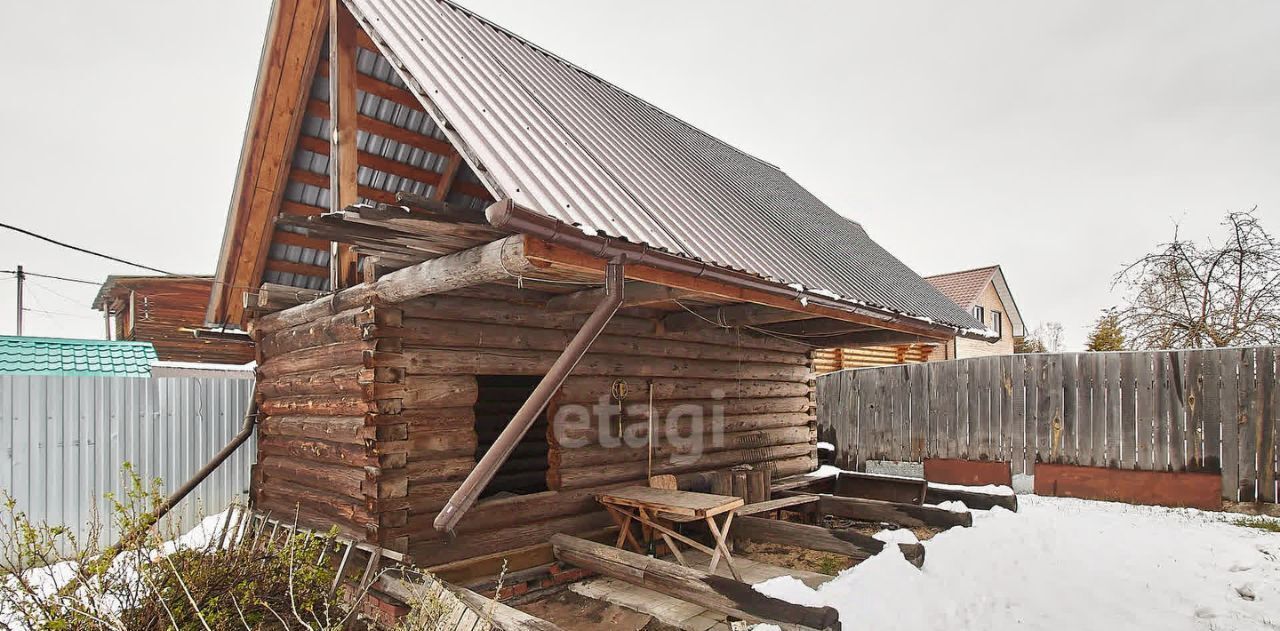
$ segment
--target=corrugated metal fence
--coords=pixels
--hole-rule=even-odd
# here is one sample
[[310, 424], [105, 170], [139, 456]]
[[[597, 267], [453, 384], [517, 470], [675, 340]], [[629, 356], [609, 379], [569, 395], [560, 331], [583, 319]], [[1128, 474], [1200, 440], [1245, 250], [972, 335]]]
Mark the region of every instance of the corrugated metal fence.
[[1033, 474], [1036, 461], [1162, 471], [1222, 471], [1224, 499], [1276, 501], [1277, 417], [1280, 413], [1280, 392], [1277, 388], [1277, 347], [1175, 351], [1012, 355], [836, 372], [820, 376], [817, 385], [819, 438], [835, 444], [837, 465], [857, 469], [867, 460], [921, 460], [926, 457], [1010, 461], [1014, 474]]
[[[117, 534], [104, 503], [105, 494], [123, 492], [122, 465], [128, 461], [144, 479], [161, 478], [166, 493], [184, 482], [239, 431], [251, 400], [254, 380], [231, 378], [149, 378], [30, 376], [0, 375], [0, 488], [16, 498], [18, 508], [36, 521], [65, 525], [81, 536], [95, 506], [106, 528], [104, 544], [114, 542]], [[219, 513], [231, 500], [247, 498], [250, 465], [254, 460], [254, 446], [251, 440], [207, 479], [170, 514], [188, 528], [203, 514]]]

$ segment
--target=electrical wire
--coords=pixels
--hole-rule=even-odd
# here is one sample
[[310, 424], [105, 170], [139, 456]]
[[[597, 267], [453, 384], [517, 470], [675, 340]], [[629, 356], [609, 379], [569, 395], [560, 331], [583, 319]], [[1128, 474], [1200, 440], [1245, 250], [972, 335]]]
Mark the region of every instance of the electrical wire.
[[166, 275], [172, 275], [171, 273], [157, 268], [137, 263], [88, 249], [66, 243], [28, 230], [4, 223], [0, 223], [0, 228], [4, 228], [56, 245], [76, 251], [112, 261], [117, 262]]
[[[24, 269], [22, 275], [27, 276], [84, 284], [97, 286], [102, 284], [101, 282], [44, 274], [28, 271]], [[0, 270], [0, 273], [11, 274], [16, 278], [17, 270]]]

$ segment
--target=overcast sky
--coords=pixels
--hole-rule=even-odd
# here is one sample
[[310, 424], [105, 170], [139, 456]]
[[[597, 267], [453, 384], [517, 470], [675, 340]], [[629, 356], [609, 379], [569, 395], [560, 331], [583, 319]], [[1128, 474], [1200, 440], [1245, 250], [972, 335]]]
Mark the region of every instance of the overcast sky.
[[[1176, 221], [1187, 235], [1212, 235], [1225, 212], [1257, 206], [1265, 226], [1280, 233], [1280, 2], [806, 2], [604, 2], [580, 0], [466, 0], [465, 6], [784, 170], [834, 208], [859, 222], [887, 249], [923, 275], [1000, 263], [1027, 322], [1063, 321], [1070, 347], [1079, 347], [1097, 311], [1118, 301], [1108, 287], [1116, 269], [1169, 237]], [[215, 266], [269, 8], [263, 2], [0, 2], [0, 131], [0, 215], [4, 221], [173, 272], [211, 273]], [[80, 337], [102, 336], [101, 318], [88, 309], [95, 287], [36, 278], [29, 284], [27, 334]], [[100, 281], [106, 274], [135, 271], [0, 231], [0, 267]], [[13, 280], [0, 282], [0, 333], [13, 333]]]

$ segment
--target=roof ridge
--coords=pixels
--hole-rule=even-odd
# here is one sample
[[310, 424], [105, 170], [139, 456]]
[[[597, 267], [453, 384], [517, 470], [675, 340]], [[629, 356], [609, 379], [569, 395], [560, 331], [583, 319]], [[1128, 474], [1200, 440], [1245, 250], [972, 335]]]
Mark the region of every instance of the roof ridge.
[[1000, 264], [995, 264], [993, 265], [981, 266], [960, 270], [924, 276], [922, 277], [926, 280], [980, 271], [991, 270], [993, 271], [1000, 268]]

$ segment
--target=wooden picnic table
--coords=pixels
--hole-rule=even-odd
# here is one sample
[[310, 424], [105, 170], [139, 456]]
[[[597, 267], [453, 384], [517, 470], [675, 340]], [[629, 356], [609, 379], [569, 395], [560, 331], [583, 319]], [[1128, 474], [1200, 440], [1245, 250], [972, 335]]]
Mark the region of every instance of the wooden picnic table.
[[[646, 553], [645, 549], [632, 533], [632, 522], [638, 522], [642, 528], [642, 534], [647, 540], [649, 531], [658, 532], [679, 563], [689, 567], [675, 541], [679, 541], [710, 555], [709, 571], [713, 574], [722, 556], [735, 579], [741, 580], [726, 542], [736, 509], [744, 504], [743, 498], [642, 486], [630, 486], [597, 494], [596, 498], [608, 511], [619, 527], [619, 532], [615, 547], [624, 548], [629, 542], [640, 555]], [[674, 522], [689, 522], [705, 521], [715, 541], [714, 546], [709, 547], [678, 532], [672, 527]], [[717, 524], [715, 518], [724, 514], [721, 524]]]

